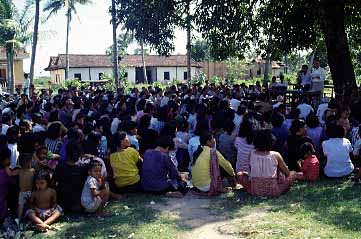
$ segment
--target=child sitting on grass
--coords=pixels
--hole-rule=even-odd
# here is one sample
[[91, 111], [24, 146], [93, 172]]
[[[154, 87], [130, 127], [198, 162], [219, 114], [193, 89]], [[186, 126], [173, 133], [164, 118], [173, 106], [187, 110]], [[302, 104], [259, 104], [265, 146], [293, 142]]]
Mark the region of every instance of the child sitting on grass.
[[315, 156], [315, 151], [314, 146], [310, 143], [305, 143], [300, 146], [300, 152], [303, 157], [303, 160], [298, 161], [298, 165], [302, 173], [298, 173], [298, 175], [297, 179], [304, 180], [314, 181], [319, 179], [319, 161], [316, 155]]
[[102, 180], [102, 173], [101, 175], [102, 164], [98, 161], [92, 160], [89, 165], [88, 175], [89, 175], [84, 185], [81, 197], [81, 205], [85, 208], [85, 212], [94, 213], [98, 216], [107, 216], [110, 215], [102, 211], [108, 201], [110, 193], [107, 183]]
[[57, 164], [59, 159], [60, 159], [60, 156], [56, 154], [54, 154], [48, 151], [47, 147], [43, 145], [44, 146], [39, 146], [36, 150], [36, 151], [33, 157], [33, 165], [35, 169], [37, 172], [41, 170], [42, 169], [46, 169], [55, 170]]
[[20, 154], [19, 159], [19, 163], [21, 168], [19, 170], [19, 188], [20, 190], [18, 202], [18, 220], [21, 221], [23, 216], [24, 205], [28, 202], [31, 197], [33, 186], [33, 179], [35, 172], [35, 170], [31, 167], [32, 159], [32, 155], [30, 154]]
[[35, 176], [35, 189], [32, 193], [30, 200], [30, 204], [31, 208], [26, 212], [25, 216], [28, 217], [38, 230], [44, 232], [50, 229], [50, 225], [56, 221], [63, 213], [62, 209], [57, 203], [57, 198], [56, 191], [50, 187], [50, 176], [49, 172], [45, 170], [40, 170]]

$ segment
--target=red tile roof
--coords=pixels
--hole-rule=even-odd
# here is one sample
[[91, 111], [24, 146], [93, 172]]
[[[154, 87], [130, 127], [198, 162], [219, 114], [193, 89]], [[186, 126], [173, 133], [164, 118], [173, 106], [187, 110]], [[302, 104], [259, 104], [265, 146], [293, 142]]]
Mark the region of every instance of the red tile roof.
[[[105, 68], [112, 67], [112, 60], [110, 56], [106, 55], [75, 55], [71, 54], [69, 57], [69, 62], [70, 68], [90, 68], [88, 67], [97, 68], [103, 67]], [[146, 55], [145, 58], [146, 66], [151, 67], [167, 67], [176, 66], [180, 67], [183, 66], [187, 66], [187, 55], [173, 55], [168, 57], [153, 55]], [[50, 57], [49, 65], [45, 70], [49, 71], [54, 70], [61, 69], [65, 69], [66, 63], [66, 55], [62, 54], [57, 55], [59, 56], [55, 56]], [[119, 64], [124, 65], [128, 67], [142, 67], [142, 59], [141, 55], [127, 55], [120, 60]], [[197, 67], [202, 67], [194, 61], [192, 61], [192, 66]]]

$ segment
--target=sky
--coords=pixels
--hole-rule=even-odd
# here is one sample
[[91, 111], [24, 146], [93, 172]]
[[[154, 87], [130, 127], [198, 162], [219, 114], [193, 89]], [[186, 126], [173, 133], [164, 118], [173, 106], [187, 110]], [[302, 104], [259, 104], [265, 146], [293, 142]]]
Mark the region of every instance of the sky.
[[[71, 24], [71, 32], [69, 40], [69, 54], [105, 54], [105, 50], [112, 45], [112, 28], [110, 22], [111, 19], [108, 10], [110, 4], [110, 0], [93, 0], [93, 4], [82, 6], [78, 5], [78, 16], [75, 16]], [[39, 41], [36, 60], [35, 71], [35, 76], [46, 76], [50, 74], [43, 69], [47, 67], [50, 57], [65, 53], [66, 31], [66, 21], [65, 12], [61, 11], [56, 15], [52, 17], [46, 22], [41, 24], [39, 28]], [[176, 30], [176, 39], [175, 44], [176, 48], [174, 54], [186, 54], [186, 33], [180, 30]], [[13, 0], [14, 5], [21, 9], [25, 0]], [[30, 58], [24, 61], [24, 71], [29, 73]], [[138, 46], [134, 44], [127, 49], [131, 55]], [[42, 18], [45, 18], [47, 13], [41, 10]], [[26, 51], [31, 52], [31, 46], [28, 46]]]

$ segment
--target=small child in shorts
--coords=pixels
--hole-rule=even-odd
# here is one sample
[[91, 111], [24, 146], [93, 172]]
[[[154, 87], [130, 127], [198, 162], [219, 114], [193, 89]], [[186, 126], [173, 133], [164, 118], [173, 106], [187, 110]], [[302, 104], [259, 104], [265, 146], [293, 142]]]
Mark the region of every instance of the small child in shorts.
[[102, 166], [100, 162], [96, 160], [92, 160], [89, 165], [88, 175], [89, 175], [84, 185], [81, 197], [81, 203], [84, 208], [86, 212], [92, 213], [96, 213], [97, 216], [107, 216], [108, 214], [102, 211], [108, 201], [110, 193], [107, 183], [103, 180], [101, 172]]
[[21, 168], [19, 170], [19, 186], [20, 190], [18, 204], [18, 220], [21, 221], [23, 216], [24, 205], [26, 204], [31, 197], [33, 186], [33, 179], [35, 172], [35, 170], [31, 167], [32, 161], [32, 155], [30, 154], [20, 154], [19, 159], [19, 163]]
[[50, 187], [50, 173], [46, 170], [41, 170], [35, 174], [35, 189], [32, 193], [30, 200], [31, 209], [27, 210], [25, 216], [30, 219], [39, 231], [44, 232], [50, 229], [50, 225], [54, 223], [59, 217], [63, 215], [63, 211], [61, 207], [57, 203], [57, 198], [56, 191]]

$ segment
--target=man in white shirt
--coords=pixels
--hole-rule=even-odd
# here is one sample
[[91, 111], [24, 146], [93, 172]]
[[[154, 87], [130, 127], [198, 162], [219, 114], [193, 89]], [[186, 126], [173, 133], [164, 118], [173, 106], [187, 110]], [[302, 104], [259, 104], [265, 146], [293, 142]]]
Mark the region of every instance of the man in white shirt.
[[322, 91], [321, 92], [323, 95], [324, 86], [324, 82], [326, 78], [326, 73], [324, 69], [320, 67], [320, 62], [319, 60], [315, 60], [314, 63], [314, 67], [311, 74], [312, 80], [312, 90]]
[[314, 110], [310, 104], [309, 106], [307, 99], [305, 99], [307, 98], [303, 99], [301, 104], [296, 107], [300, 110], [300, 113], [299, 118], [301, 119], [303, 119], [301, 118], [306, 119], [306, 118], [310, 113], [314, 111]]
[[306, 65], [302, 65], [302, 70], [300, 71], [299, 78], [299, 82], [302, 89], [306, 91], [311, 89], [311, 85], [312, 81], [311, 75], [308, 70], [308, 66]]
[[29, 74], [25, 73], [24, 76], [24, 94], [29, 95], [30, 81]]

